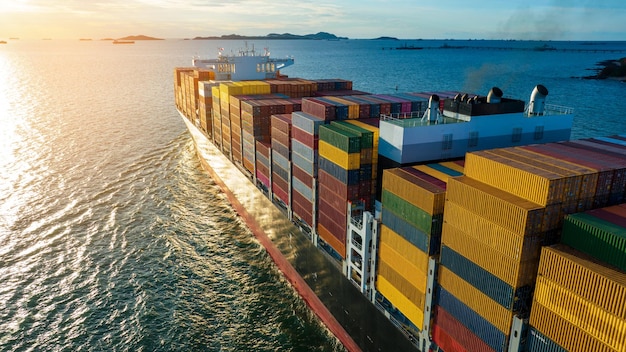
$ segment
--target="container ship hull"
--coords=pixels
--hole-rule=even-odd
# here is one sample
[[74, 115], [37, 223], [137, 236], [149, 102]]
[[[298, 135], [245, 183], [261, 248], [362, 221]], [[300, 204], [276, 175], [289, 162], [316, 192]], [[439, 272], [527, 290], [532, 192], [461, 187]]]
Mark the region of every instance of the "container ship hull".
[[[348, 350], [379, 351], [419, 351], [409, 339], [351, 283], [347, 280], [335, 263], [316, 247], [288, 218], [283, 212], [270, 201], [262, 191], [258, 188], [213, 144], [205, 133], [179, 112], [193, 139], [198, 157], [203, 167], [219, 185], [237, 211], [278, 265], [283, 257], [295, 271], [279, 266], [280, 270], [318, 316]], [[306, 295], [309, 288], [324, 307], [316, 306], [313, 298]], [[305, 283], [307, 287], [297, 287], [298, 283]], [[267, 238], [272, 243], [264, 243], [263, 237]], [[328, 313], [333, 314], [329, 321]]]

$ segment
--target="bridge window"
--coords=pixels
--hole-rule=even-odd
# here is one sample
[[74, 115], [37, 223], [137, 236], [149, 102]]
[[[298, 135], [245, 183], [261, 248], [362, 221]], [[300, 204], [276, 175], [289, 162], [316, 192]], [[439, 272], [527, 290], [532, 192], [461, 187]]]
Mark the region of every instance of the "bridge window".
[[522, 138], [522, 128], [518, 127], [514, 128], [513, 127], [512, 136], [512, 142], [515, 143], [520, 142]]
[[468, 147], [474, 147], [478, 146], [478, 139], [479, 135], [478, 131], [472, 131], [474, 132], [470, 132], [468, 142]]
[[539, 140], [543, 139], [544, 135], [544, 126], [536, 126], [535, 129], [534, 136], [534, 140]]

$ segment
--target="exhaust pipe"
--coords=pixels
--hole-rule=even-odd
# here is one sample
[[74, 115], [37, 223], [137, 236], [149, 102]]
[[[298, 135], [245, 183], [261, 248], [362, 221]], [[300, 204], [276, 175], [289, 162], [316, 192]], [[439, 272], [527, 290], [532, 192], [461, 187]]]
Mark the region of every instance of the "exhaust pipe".
[[500, 103], [502, 98], [503, 94], [502, 90], [497, 87], [492, 87], [487, 96], [487, 103], [494, 103], [492, 104]]
[[548, 94], [548, 91], [546, 87], [540, 84], [533, 89], [531, 95], [529, 104], [528, 111], [530, 115], [543, 115], [545, 108], [545, 99]]

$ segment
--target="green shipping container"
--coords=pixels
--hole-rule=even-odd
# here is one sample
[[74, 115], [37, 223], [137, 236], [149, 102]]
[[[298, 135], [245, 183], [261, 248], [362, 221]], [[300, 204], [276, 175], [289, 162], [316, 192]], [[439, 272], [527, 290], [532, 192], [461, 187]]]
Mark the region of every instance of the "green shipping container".
[[561, 238], [561, 242], [590, 255], [601, 261], [617, 267], [626, 272], [626, 228], [601, 219], [590, 214], [586, 213], [569, 214], [565, 219]]
[[382, 203], [384, 207], [390, 210], [398, 216], [426, 234], [433, 236], [438, 236], [441, 232], [443, 220], [443, 214], [440, 214], [432, 216], [423, 210], [387, 190], [382, 190]]
[[324, 141], [348, 153], [360, 153], [361, 147], [361, 139], [359, 135], [348, 131], [345, 131], [335, 126], [329, 125], [319, 125], [319, 140]]
[[374, 145], [373, 140], [374, 136], [373, 132], [359, 126], [343, 121], [332, 121], [331, 126], [340, 128], [340, 129], [354, 133], [360, 136], [361, 140], [361, 149], [373, 148]]

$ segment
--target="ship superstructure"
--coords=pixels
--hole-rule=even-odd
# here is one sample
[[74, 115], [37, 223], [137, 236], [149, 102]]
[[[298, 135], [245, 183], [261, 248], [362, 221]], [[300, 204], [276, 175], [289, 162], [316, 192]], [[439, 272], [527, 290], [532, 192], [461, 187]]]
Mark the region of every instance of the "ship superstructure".
[[[535, 85], [528, 102], [506, 97], [496, 86], [485, 96], [455, 91], [372, 94], [352, 89], [352, 82], [339, 79], [311, 80], [282, 76], [278, 70], [294, 63], [293, 58], [278, 60], [246, 51], [212, 60], [194, 60], [194, 67], [175, 69], [177, 107], [191, 129], [217, 149], [302, 232], [302, 237], [336, 270], [310, 271], [316, 261], [309, 250], [294, 251], [289, 233], [289, 249], [280, 249], [363, 350], [410, 347], [390, 344], [391, 333], [382, 326], [391, 323], [414, 349], [521, 351], [528, 340], [532, 351], [544, 351], [547, 346], [573, 346], [570, 340], [561, 341], [557, 331], [538, 321], [538, 315], [560, 322], [574, 315], [566, 308], [547, 301], [545, 291], [551, 284], [537, 276], [542, 247], [559, 242], [565, 216], [622, 203], [626, 192], [626, 143], [618, 136], [603, 140], [569, 142], [574, 110], [547, 104], [548, 88]], [[356, 315], [373, 307], [375, 312], [355, 320]], [[535, 284], [545, 292], [533, 297]], [[560, 249], [559, 255], [570, 255], [569, 251]], [[560, 285], [573, 290], [568, 282]], [[334, 281], [338, 291], [329, 288]]]

